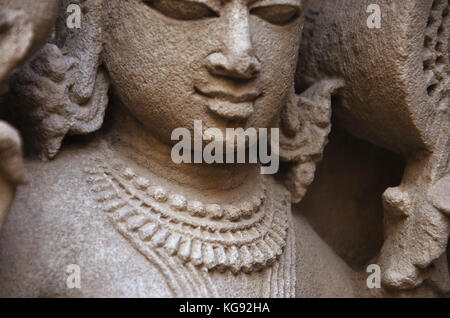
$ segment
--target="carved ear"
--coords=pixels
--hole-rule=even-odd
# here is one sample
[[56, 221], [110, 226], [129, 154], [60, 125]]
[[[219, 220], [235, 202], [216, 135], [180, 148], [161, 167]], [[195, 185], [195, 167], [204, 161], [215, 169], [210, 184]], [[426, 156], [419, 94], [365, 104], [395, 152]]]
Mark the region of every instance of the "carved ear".
[[50, 159], [54, 158], [61, 146], [62, 141], [65, 135], [86, 134], [93, 132], [101, 127], [108, 102], [109, 81], [101, 65], [102, 40], [101, 35], [101, 1], [80, 1], [83, 13], [83, 27], [79, 29], [68, 29], [65, 24], [65, 13], [63, 4], [56, 31], [56, 42], [59, 46], [52, 44], [46, 44], [34, 58], [15, 73], [12, 78], [11, 87], [14, 94], [19, 99], [22, 127], [26, 142], [41, 154], [44, 159]]
[[345, 84], [342, 80], [332, 79], [327, 79], [316, 83], [300, 95], [296, 95], [293, 91], [285, 109], [281, 112], [280, 157], [282, 161], [290, 163], [286, 174], [284, 177], [285, 183], [292, 195], [292, 202], [297, 203], [302, 199], [306, 192], [308, 186], [313, 182], [316, 164], [321, 160], [323, 150], [327, 142], [327, 138], [331, 128], [331, 95]]
[[32, 24], [28, 19], [26, 14], [20, 11], [14, 10], [0, 9], [0, 78], [0, 93], [3, 93], [7, 90], [6, 79], [11, 70], [15, 68], [20, 63], [27, 53], [32, 44], [33, 33]]

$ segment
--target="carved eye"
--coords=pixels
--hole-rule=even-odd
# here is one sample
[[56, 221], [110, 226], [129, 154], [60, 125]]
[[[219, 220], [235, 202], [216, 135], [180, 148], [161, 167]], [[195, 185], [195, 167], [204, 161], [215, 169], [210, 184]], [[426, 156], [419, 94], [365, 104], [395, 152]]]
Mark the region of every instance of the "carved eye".
[[167, 16], [174, 19], [181, 20], [195, 20], [216, 17], [220, 16], [205, 4], [199, 2], [188, 0], [145, 0], [145, 3], [154, 9]]
[[262, 19], [270, 23], [277, 25], [286, 25], [298, 18], [300, 14], [299, 10], [297, 7], [289, 5], [270, 5], [266, 6], [262, 6], [251, 9], [250, 13], [257, 16]]

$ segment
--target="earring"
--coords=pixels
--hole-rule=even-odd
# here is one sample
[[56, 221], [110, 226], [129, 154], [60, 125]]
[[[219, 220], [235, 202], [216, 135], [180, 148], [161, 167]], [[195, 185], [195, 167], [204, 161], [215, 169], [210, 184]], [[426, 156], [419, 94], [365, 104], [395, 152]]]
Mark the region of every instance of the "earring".
[[331, 95], [344, 85], [344, 81], [336, 79], [327, 79], [317, 82], [300, 95], [295, 94], [294, 88], [292, 90], [287, 103], [280, 115], [280, 161], [289, 163], [284, 180], [285, 184], [292, 194], [292, 202], [297, 203], [302, 199], [308, 187], [313, 182], [316, 164], [321, 160], [323, 151], [326, 144], [328, 135], [331, 129]]

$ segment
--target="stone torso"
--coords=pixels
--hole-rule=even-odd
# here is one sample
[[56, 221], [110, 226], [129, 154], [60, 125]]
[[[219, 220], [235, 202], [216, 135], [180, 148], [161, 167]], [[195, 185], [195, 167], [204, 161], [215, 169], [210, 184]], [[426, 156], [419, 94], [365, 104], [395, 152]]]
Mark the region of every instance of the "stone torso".
[[[343, 280], [337, 272], [346, 271], [346, 267], [338, 261], [331, 251], [324, 249], [321, 241], [301, 217], [292, 218], [288, 194], [283, 186], [270, 177], [266, 179], [266, 197], [251, 216], [242, 216], [239, 220], [229, 221], [228, 207], [224, 206], [222, 218], [206, 215], [210, 208], [206, 203], [205, 214], [194, 214], [188, 197], [185, 208], [175, 212], [172, 193], [161, 192], [168, 200], [148, 193], [156, 188], [136, 182], [138, 177], [126, 178], [131, 169], [120, 170], [99, 160], [106, 157], [98, 151], [99, 144], [64, 151], [57, 160], [45, 164], [36, 160], [27, 160], [26, 169], [32, 181], [18, 190], [18, 197], [2, 233], [0, 252], [0, 277], [2, 282], [1, 295], [6, 296], [59, 296], [192, 297], [290, 297], [299, 296], [312, 296], [316, 292], [320, 295], [327, 276], [315, 271], [311, 263], [321, 266], [330, 266], [329, 273], [336, 272], [336, 280]], [[68, 289], [66, 283], [68, 275], [66, 270], [69, 264], [80, 265], [81, 289]], [[351, 282], [344, 280], [336, 286], [351, 293]], [[296, 273], [296, 259], [300, 267], [310, 268], [309, 272]], [[322, 255], [309, 255], [314, 248], [320, 248]], [[302, 232], [295, 243], [295, 227]], [[299, 243], [301, 250], [296, 252], [296, 247]], [[334, 293], [328, 286], [328, 292]]]
[[[192, 217], [190, 202], [186, 202], [188, 210], [175, 212], [168, 201], [147, 195], [142, 186], [125, 179], [114, 168], [106, 169], [93, 158], [99, 159], [98, 152], [90, 148], [75, 154], [70, 150], [60, 159], [53, 162], [45, 169], [36, 169], [43, 164], [33, 160], [27, 163], [27, 170], [32, 176], [32, 182], [21, 188], [18, 195], [22, 200], [17, 200], [3, 234], [1, 249], [1, 275], [4, 295], [31, 296], [63, 296], [67, 295], [98, 296], [99, 290], [103, 296], [177, 296], [198, 297], [202, 296], [275, 297], [292, 297], [295, 293], [295, 250], [289, 203], [286, 190], [271, 179], [267, 179], [271, 190], [254, 215], [235, 221], [227, 221], [226, 207], [222, 218], [203, 215]], [[82, 287], [79, 291], [66, 288], [66, 267], [71, 264], [80, 265]], [[28, 275], [34, 283], [33, 290], [20, 283], [20, 278]], [[74, 187], [78, 189], [75, 196], [70, 190]], [[167, 200], [173, 200], [173, 195], [168, 194]], [[27, 213], [27, 219], [20, 216]]]

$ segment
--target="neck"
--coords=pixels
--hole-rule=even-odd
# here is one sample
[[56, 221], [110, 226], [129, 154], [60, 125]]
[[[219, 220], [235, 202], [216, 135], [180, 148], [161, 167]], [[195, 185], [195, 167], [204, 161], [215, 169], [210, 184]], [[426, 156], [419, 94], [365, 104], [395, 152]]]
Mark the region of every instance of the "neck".
[[186, 164], [188, 163], [175, 164], [171, 158], [171, 145], [162, 142], [156, 138], [138, 121], [131, 115], [120, 105], [113, 105], [111, 125], [108, 135], [108, 139], [115, 156], [138, 167], [161, 179], [181, 186], [199, 190], [223, 191], [238, 188], [254, 182], [257, 178], [260, 170], [258, 165], [254, 164]]

